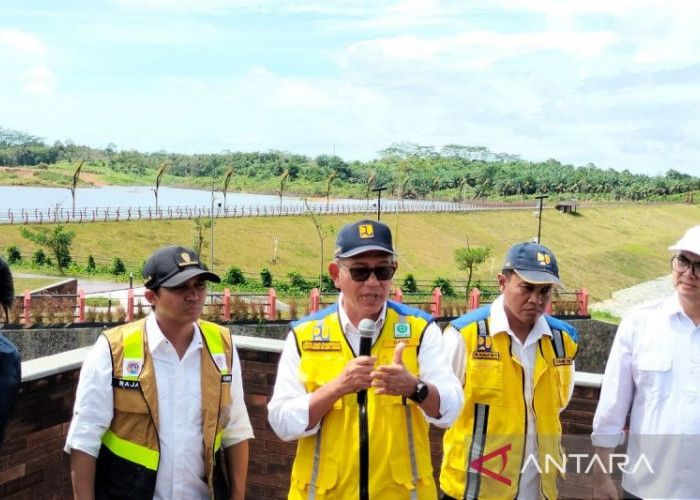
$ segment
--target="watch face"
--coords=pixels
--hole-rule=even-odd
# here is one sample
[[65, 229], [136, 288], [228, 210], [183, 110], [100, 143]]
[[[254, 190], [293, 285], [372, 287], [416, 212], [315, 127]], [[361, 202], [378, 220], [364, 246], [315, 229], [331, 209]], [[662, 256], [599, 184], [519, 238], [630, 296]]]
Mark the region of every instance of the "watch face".
[[427, 398], [429, 390], [427, 384], [419, 380], [418, 384], [417, 384], [414, 392], [409, 398], [417, 403], [421, 403]]

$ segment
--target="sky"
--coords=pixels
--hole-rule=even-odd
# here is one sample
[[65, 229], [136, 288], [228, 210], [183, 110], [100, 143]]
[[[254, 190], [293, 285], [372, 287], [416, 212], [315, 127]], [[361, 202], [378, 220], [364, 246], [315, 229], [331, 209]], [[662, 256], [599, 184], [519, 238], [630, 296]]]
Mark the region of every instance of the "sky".
[[380, 150], [403, 141], [440, 150], [445, 145], [484, 146], [496, 153], [512, 153], [532, 162], [555, 158], [563, 163], [657, 175], [671, 169], [700, 176], [700, 2], [685, 0], [301, 0], [34, 0], [27, 2], [0, 0], [0, 127], [37, 135], [50, 144], [57, 140], [103, 148], [113, 143], [117, 150], [161, 151], [187, 153], [279, 150], [311, 156], [335, 154], [348, 161], [377, 159]]

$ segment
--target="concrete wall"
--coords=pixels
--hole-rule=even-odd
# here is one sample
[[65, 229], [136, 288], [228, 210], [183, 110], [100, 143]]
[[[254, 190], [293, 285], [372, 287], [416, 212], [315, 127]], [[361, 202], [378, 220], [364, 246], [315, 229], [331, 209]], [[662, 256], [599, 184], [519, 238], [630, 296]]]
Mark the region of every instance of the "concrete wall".
[[[10, 326], [2, 331], [20, 350], [24, 361], [59, 353], [85, 346], [92, 345], [101, 331], [114, 325], [103, 324], [86, 326], [74, 324], [69, 326], [58, 328], [46, 328], [34, 327], [26, 329]], [[572, 320], [571, 322], [579, 331], [579, 351], [576, 361], [577, 370], [594, 373], [603, 373], [608, 354], [617, 326], [613, 324], [590, 320]], [[288, 322], [283, 321], [260, 323], [232, 323], [227, 325], [233, 335], [262, 338], [285, 339], [288, 332]]]
[[[62, 451], [69, 424], [80, 367], [88, 349], [84, 348], [47, 357], [23, 362], [23, 381], [17, 406], [12, 415], [5, 442], [0, 448], [0, 497], [13, 499], [26, 498], [43, 498], [66, 499], [71, 498], [68, 456]], [[286, 498], [295, 444], [280, 441], [268, 425], [266, 406], [272, 394], [279, 355], [283, 342], [278, 340], [237, 336], [236, 341], [241, 359], [246, 403], [256, 437], [251, 443], [251, 450], [246, 498], [260, 500]], [[564, 432], [587, 440], [597, 399], [600, 375], [577, 374], [577, 384], [571, 404], [562, 416]], [[591, 480], [584, 475], [570, 474], [560, 490], [563, 498], [586, 498], [590, 496]], [[433, 428], [431, 432], [433, 459], [436, 475], [441, 461], [441, 430]]]

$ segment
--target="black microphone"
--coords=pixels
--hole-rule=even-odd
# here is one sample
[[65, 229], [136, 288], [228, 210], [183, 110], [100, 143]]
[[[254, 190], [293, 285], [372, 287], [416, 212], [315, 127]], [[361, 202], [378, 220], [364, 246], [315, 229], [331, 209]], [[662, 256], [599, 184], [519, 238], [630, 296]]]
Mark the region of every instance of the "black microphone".
[[359, 356], [370, 356], [371, 354], [372, 341], [376, 326], [374, 321], [367, 319], [362, 319], [358, 326], [359, 334], [361, 338], [360, 341]]
[[[369, 476], [369, 434], [367, 408], [367, 389], [362, 389], [357, 394], [357, 400], [359, 412], [359, 464], [360, 500], [369, 500], [368, 488]], [[359, 356], [371, 356], [372, 341], [376, 327], [375, 322], [370, 319], [362, 319], [358, 326], [360, 337], [360, 341]]]
[[[359, 356], [370, 356], [371, 354], [372, 341], [376, 325], [375, 322], [370, 319], [362, 319], [358, 326], [360, 337], [360, 341]], [[366, 400], [366, 390], [362, 390], [357, 393], [358, 404], [363, 405]]]

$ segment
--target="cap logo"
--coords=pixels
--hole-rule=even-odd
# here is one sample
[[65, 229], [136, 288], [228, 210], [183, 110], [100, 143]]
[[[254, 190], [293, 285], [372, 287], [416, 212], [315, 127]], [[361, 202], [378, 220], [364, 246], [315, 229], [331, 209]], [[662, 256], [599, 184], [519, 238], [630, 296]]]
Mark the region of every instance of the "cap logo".
[[181, 260], [182, 258], [181, 262], [178, 262], [178, 266], [182, 267], [194, 265], [199, 265], [199, 263], [200, 262], [191, 260], [189, 253], [185, 252], [180, 253]]
[[546, 266], [550, 265], [551, 261], [551, 256], [548, 254], [542, 252], [538, 252], [537, 255], [537, 259], [540, 265], [542, 266]]
[[360, 238], [365, 239], [370, 238], [374, 238], [374, 233], [373, 226], [370, 224], [366, 224], [364, 225], [360, 225], [359, 228], [359, 234]]

